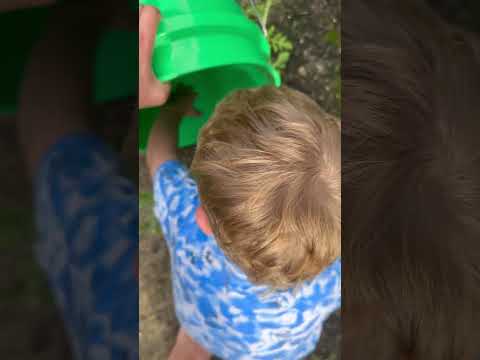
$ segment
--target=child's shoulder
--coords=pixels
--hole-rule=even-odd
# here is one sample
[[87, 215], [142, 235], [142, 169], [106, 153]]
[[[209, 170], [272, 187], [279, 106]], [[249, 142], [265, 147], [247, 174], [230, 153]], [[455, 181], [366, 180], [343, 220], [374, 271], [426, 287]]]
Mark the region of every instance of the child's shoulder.
[[155, 173], [154, 180], [154, 185], [178, 187], [196, 187], [195, 181], [191, 176], [189, 170], [186, 165], [181, 162], [177, 160], [170, 160], [161, 164]]
[[195, 225], [195, 213], [199, 205], [199, 201], [198, 188], [187, 167], [182, 162], [170, 160], [164, 163], [157, 169], [153, 178], [154, 204], [155, 215], [159, 221], [167, 241], [171, 241]]

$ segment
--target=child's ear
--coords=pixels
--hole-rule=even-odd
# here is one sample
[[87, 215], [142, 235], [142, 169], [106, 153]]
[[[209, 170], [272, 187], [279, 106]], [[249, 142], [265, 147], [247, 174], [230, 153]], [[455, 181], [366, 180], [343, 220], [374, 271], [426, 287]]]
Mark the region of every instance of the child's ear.
[[200, 205], [197, 210], [196, 213], [196, 221], [202, 232], [209, 236], [213, 235], [213, 231], [212, 230], [207, 216], [202, 206]]

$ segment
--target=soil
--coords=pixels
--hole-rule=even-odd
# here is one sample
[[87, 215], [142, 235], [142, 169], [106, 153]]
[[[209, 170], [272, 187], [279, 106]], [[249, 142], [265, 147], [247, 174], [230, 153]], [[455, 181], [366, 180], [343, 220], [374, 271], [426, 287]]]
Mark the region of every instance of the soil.
[[340, 102], [337, 96], [336, 88], [339, 77], [340, 60], [340, 48], [325, 39], [329, 32], [335, 31], [340, 38], [341, 0], [283, 0], [278, 6], [273, 8], [270, 21], [273, 25], [287, 36], [294, 44], [293, 54], [286, 70], [283, 75], [284, 83], [311, 96], [322, 107], [328, 112], [338, 116], [340, 112]]

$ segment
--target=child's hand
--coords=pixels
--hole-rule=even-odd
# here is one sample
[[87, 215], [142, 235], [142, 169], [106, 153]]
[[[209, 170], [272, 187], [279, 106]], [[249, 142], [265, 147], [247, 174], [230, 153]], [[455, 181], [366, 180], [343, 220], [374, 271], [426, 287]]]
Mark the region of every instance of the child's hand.
[[158, 10], [151, 6], [141, 6], [139, 14], [139, 107], [142, 108], [160, 106], [164, 104], [168, 99], [170, 92], [170, 84], [166, 83], [161, 83], [155, 76], [152, 69], [152, 56], [156, 33], [161, 16]]
[[194, 117], [202, 114], [195, 108], [194, 103], [198, 95], [192, 88], [182, 85], [178, 85], [173, 93], [170, 97], [168, 101], [162, 109], [161, 113], [165, 114], [168, 118], [176, 118], [177, 122], [184, 116], [190, 116]]

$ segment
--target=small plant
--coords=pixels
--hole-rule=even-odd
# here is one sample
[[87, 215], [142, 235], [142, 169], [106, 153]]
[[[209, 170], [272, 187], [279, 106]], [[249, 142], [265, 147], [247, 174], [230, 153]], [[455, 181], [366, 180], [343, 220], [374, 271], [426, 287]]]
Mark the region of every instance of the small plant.
[[272, 52], [272, 64], [275, 69], [282, 72], [287, 66], [291, 56], [294, 46], [287, 36], [280, 31], [273, 25], [268, 26], [268, 21], [271, 9], [275, 6], [281, 3], [281, 0], [263, 0], [259, 1], [249, 0], [248, 2], [244, 2], [244, 8], [247, 15], [251, 18], [260, 22], [260, 24], [269, 42]]
[[291, 41], [284, 34], [279, 31], [273, 25], [268, 28], [268, 37], [273, 54], [274, 54], [273, 63], [274, 68], [280, 71], [285, 69], [291, 56], [293, 49], [293, 45]]
[[281, 0], [246, 0], [244, 8], [247, 15], [251, 18], [259, 21], [265, 33], [267, 28], [269, 15], [270, 15], [270, 10], [275, 6], [281, 3]]

